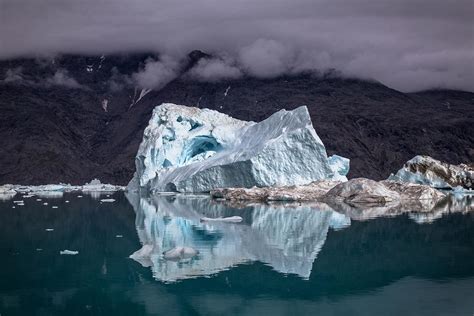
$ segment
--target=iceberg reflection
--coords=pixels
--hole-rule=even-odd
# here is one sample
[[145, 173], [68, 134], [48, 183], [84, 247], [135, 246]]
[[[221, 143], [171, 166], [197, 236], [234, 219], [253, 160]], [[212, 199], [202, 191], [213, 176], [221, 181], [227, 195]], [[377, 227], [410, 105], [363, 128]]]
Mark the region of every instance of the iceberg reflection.
[[[151, 268], [156, 279], [167, 282], [213, 274], [250, 261], [259, 261], [269, 265], [278, 272], [295, 274], [303, 278], [309, 278], [313, 264], [326, 239], [329, 228], [340, 229], [350, 225], [350, 218], [334, 211], [324, 203], [313, 203], [307, 206], [299, 205], [292, 207], [282, 204], [255, 204], [238, 209], [214, 202], [207, 197], [152, 196], [148, 197], [141, 197], [137, 194], [128, 193], [127, 197], [133, 206], [136, 213], [136, 225], [139, 238], [143, 246], [129, 257], [143, 265]], [[188, 247], [198, 250], [198, 254], [185, 260], [166, 260], [161, 253], [176, 247]], [[200, 222], [201, 217], [226, 217], [237, 215], [243, 217], [242, 223]]]

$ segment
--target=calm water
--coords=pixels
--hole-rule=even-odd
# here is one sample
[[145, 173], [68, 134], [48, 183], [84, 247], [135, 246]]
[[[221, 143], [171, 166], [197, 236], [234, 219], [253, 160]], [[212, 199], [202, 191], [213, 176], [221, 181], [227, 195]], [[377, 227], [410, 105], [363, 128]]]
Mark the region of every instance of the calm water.
[[[379, 218], [383, 210], [334, 210], [324, 204], [296, 205], [226, 205], [200, 197], [177, 198], [170, 196], [144, 198], [115, 193], [108, 197], [72, 193], [56, 198], [37, 197], [23, 198], [18, 195], [13, 199], [0, 202], [0, 315], [7, 315], [367, 315], [474, 315], [474, 214], [471, 200], [455, 201], [456, 212], [449, 212], [447, 206], [429, 214], [408, 213]], [[179, 261], [163, 260], [161, 252], [176, 246], [188, 246], [199, 250], [197, 257]], [[245, 219], [242, 223], [201, 223], [198, 218], [239, 215]], [[64, 249], [79, 251], [78, 255], [59, 255]], [[15, 200], [23, 200], [25, 205], [12, 208]], [[113, 203], [100, 203], [102, 198], [115, 198]]]

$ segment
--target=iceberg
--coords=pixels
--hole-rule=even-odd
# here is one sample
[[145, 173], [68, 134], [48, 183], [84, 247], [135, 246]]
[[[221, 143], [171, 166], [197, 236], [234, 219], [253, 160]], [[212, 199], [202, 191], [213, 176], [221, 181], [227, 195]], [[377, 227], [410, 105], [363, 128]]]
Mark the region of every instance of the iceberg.
[[429, 185], [435, 188], [446, 189], [453, 189], [457, 188], [458, 192], [461, 189], [472, 190], [474, 185], [474, 167], [464, 164], [454, 165], [439, 161], [431, 157], [419, 155], [406, 162], [402, 168], [395, 174], [390, 175], [389, 180], [408, 182], [412, 183]]
[[238, 120], [213, 110], [196, 108], [168, 103], [156, 106], [146, 129], [135, 160], [136, 172], [127, 189], [131, 191], [158, 192], [207, 192], [217, 188], [240, 187], [259, 187], [301, 185], [324, 179], [344, 180], [349, 168], [349, 159], [337, 156], [328, 158], [325, 147], [313, 127], [307, 108], [303, 106], [291, 111], [281, 110], [263, 121], [258, 123]]

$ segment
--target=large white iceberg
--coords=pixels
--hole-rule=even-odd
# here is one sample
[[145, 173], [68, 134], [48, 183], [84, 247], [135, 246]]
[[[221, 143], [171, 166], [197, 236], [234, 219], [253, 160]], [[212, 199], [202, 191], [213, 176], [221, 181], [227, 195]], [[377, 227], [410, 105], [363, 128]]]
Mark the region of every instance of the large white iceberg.
[[331, 179], [344, 180], [349, 168], [349, 160], [335, 155], [329, 160], [324, 145], [313, 128], [307, 108], [303, 106], [291, 111], [281, 110], [260, 123], [241, 121], [216, 111], [166, 103], [156, 107], [146, 129], [136, 157], [136, 173], [128, 186], [128, 190], [195, 192], [207, 192], [215, 188], [232, 187], [254, 187], [300, 185], [323, 179]]

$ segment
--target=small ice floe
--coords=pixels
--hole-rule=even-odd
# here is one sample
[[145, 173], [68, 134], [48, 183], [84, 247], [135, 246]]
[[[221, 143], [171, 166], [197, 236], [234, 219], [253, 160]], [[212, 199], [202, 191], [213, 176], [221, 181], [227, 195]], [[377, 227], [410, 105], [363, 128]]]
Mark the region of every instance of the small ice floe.
[[59, 207], [57, 206], [52, 206], [53, 209], [57, 209]]
[[189, 247], [185, 247], [179, 246], [163, 252], [163, 255], [164, 259], [169, 260], [177, 260], [188, 259], [192, 258], [198, 254], [200, 252], [193, 248]]
[[124, 236], [122, 235], [117, 235], [114, 237], [118, 238], [122, 238]]
[[237, 223], [242, 222], [243, 218], [239, 216], [232, 216], [230, 217], [221, 217], [215, 218], [203, 217], [199, 220], [202, 222], [220, 222]]
[[12, 206], [12, 208], [17, 208], [14, 206]]
[[46, 202], [42, 204], [45, 205], [45, 206], [49, 204]]
[[55, 230], [52, 228], [47, 228], [44, 230], [50, 232], [53, 231]]
[[63, 255], [76, 255], [80, 252], [77, 251], [67, 250], [68, 249], [60, 251], [60, 254]]
[[21, 197], [26, 198], [30, 198], [36, 196], [32, 194], [26, 194], [28, 195], [24, 195]]
[[16, 200], [14, 201], [13, 202], [13, 203], [18, 204], [22, 204], [25, 202], [22, 200]]
[[42, 199], [38, 198], [35, 200], [39, 202], [40, 201], [42, 201]]
[[136, 251], [128, 257], [134, 260], [140, 264], [144, 267], [149, 267], [153, 266], [153, 263], [151, 259], [151, 255], [153, 251], [153, 245], [149, 244], [145, 244], [140, 249]]
[[80, 198], [84, 197], [81, 195], [76, 196], [79, 198]]
[[36, 248], [36, 251], [40, 252], [41, 250], [42, 252], [42, 248]]
[[115, 202], [115, 199], [102, 199], [99, 201], [108, 203]]
[[65, 203], [69, 203], [69, 200], [66, 200]]

